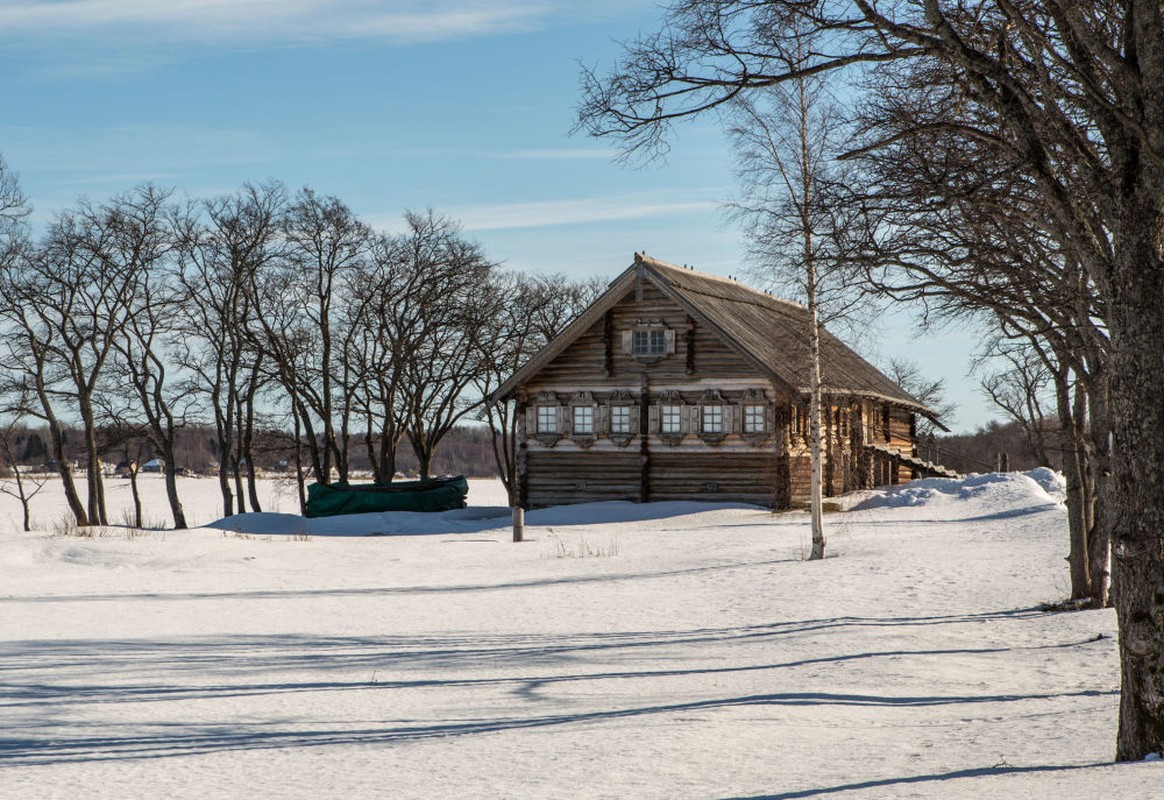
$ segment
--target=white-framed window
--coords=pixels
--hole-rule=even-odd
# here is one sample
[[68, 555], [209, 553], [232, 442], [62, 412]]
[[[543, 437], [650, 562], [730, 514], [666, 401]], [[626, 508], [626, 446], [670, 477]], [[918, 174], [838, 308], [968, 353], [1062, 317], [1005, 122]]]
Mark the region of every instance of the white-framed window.
[[635, 360], [648, 364], [653, 364], [675, 353], [676, 333], [661, 320], [639, 320], [622, 331], [622, 351]]
[[682, 417], [683, 405], [668, 403], [660, 405], [660, 432], [666, 434], [678, 434], [682, 433]]
[[627, 435], [632, 433], [632, 418], [631, 411], [632, 407], [628, 405], [614, 405], [610, 407], [610, 433], [616, 435]]
[[724, 417], [724, 406], [719, 404], [707, 404], [702, 406], [702, 427], [701, 429], [704, 434], [721, 434], [725, 433]]
[[556, 433], [558, 428], [558, 406], [540, 405], [536, 407], [536, 433]]
[[662, 329], [641, 329], [633, 331], [632, 350], [633, 355], [663, 355], [666, 351], [666, 331]]
[[572, 430], [574, 435], [593, 435], [595, 432], [594, 415], [594, 406], [590, 405], [576, 405], [572, 407]]
[[766, 430], [766, 409], [765, 405], [759, 404], [745, 404], [743, 407], [743, 433], [764, 433]]

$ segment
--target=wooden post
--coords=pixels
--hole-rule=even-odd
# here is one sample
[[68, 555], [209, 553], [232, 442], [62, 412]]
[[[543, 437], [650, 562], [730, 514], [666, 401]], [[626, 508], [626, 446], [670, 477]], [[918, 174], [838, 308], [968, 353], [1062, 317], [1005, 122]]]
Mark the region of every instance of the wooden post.
[[512, 510], [513, 528], [513, 542], [522, 542], [524, 534], [524, 509], [519, 505], [515, 505]]

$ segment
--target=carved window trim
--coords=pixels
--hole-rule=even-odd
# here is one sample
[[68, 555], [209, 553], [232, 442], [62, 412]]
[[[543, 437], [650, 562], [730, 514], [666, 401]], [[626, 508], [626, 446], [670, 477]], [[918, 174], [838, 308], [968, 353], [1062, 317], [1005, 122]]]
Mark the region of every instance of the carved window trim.
[[[742, 439], [752, 445], [757, 446], [769, 440], [774, 432], [773, 410], [771, 403], [762, 390], [755, 389], [747, 391], [740, 400], [740, 427]], [[758, 429], [753, 425], [758, 417], [759, 423]]]
[[590, 405], [584, 405], [576, 404], [571, 406], [571, 415], [572, 419], [571, 428], [572, 435], [576, 437], [580, 435], [594, 435], [596, 426], [595, 415], [595, 408]]
[[[535, 396], [531, 403], [533, 423], [533, 429], [529, 437], [548, 447], [553, 447], [563, 435], [563, 417], [560, 403], [556, 395], [551, 392], [542, 392]], [[552, 419], [552, 428], [548, 426]]]
[[636, 361], [647, 365], [657, 363], [674, 354], [676, 345], [676, 331], [668, 326], [661, 320], [648, 320], [638, 319], [632, 326], [622, 332], [622, 347], [623, 353]]
[[[671, 390], [660, 396], [656, 404], [657, 412], [657, 420], [656, 431], [661, 441], [669, 445], [677, 445], [683, 440], [687, 432], [688, 405], [677, 391]], [[674, 428], [668, 427], [674, 424]]]
[[[575, 442], [583, 447], [589, 447], [596, 440], [599, 429], [599, 415], [598, 406], [591, 392], [583, 391], [574, 394], [571, 398], [567, 407], [567, 414], [570, 427], [565, 433]], [[578, 423], [580, 418], [589, 418], [588, 430], [578, 431]]]
[[[607, 403], [606, 433], [614, 444], [620, 447], [625, 447], [633, 440], [637, 433], [637, 428], [635, 416], [637, 405], [630, 393], [624, 390], [617, 390], [609, 396]], [[615, 415], [622, 416], [625, 411], [626, 425], [626, 430], [615, 430]]]
[[705, 443], [714, 445], [722, 442], [732, 431], [732, 407], [718, 390], [708, 390], [700, 398], [697, 404], [696, 416], [693, 421], [699, 436]]

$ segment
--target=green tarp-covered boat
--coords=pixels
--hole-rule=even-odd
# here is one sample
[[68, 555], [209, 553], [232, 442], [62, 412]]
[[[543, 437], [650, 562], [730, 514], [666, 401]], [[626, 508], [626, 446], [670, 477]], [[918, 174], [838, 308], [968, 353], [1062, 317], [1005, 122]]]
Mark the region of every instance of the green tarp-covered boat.
[[348, 514], [391, 511], [434, 512], [465, 508], [468, 484], [464, 476], [425, 480], [397, 482], [390, 484], [357, 484], [339, 483], [328, 485], [313, 483], [307, 487], [306, 517], [319, 517]]

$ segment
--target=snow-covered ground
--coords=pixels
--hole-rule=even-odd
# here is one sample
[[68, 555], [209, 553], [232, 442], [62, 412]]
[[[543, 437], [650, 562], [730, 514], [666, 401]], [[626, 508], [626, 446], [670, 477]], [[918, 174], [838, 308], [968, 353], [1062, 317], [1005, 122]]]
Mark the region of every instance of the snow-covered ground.
[[[111, 529], [90, 537], [53, 534], [64, 508], [51, 486], [33, 511], [42, 533], [22, 533], [15, 501], [0, 502], [0, 796], [7, 798], [635, 798], [1024, 798], [1164, 796], [1164, 765], [1112, 763], [1119, 687], [1114, 617], [1109, 611], [1046, 614], [1038, 606], [1067, 596], [1065, 516], [1057, 477], [1042, 472], [916, 482], [894, 493], [868, 492], [848, 500], [851, 511], [827, 515], [830, 558], [809, 563], [807, 517], [731, 505], [611, 503], [530, 512], [524, 543], [514, 545], [499, 485], [474, 481], [468, 510], [434, 515], [392, 514], [306, 521], [294, 515], [293, 494], [268, 483], [268, 513], [223, 519], [214, 481], [186, 480], [181, 489], [194, 531]], [[146, 482], [151, 520], [167, 519], [160, 481]], [[128, 504], [128, 486], [111, 481], [111, 507]]]

